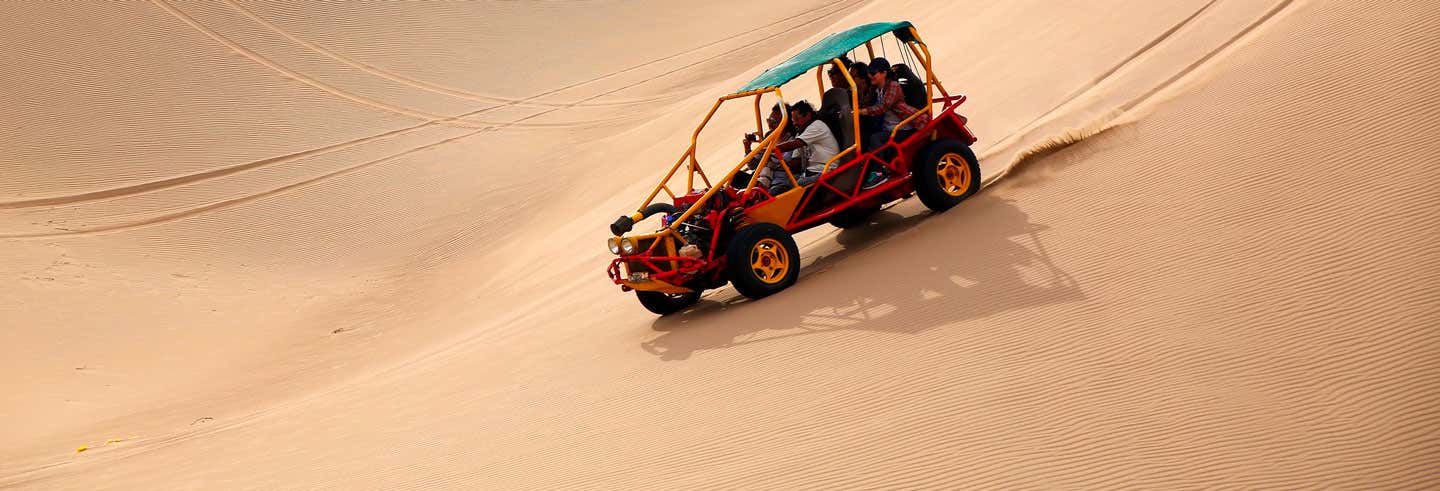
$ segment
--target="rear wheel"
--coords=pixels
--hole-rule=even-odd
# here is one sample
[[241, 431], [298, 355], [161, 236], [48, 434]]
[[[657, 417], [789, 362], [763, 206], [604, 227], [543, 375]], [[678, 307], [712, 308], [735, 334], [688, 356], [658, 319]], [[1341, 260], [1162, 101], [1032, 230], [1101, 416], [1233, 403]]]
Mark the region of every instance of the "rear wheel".
[[881, 206], [878, 204], [854, 206], [839, 212], [831, 216], [828, 222], [838, 228], [845, 229], [853, 228], [867, 223], [870, 216], [879, 211]]
[[945, 211], [977, 192], [980, 186], [980, 171], [977, 159], [969, 147], [956, 140], [940, 140], [928, 147], [917, 164], [912, 170], [913, 180], [916, 194], [927, 207], [937, 212]]
[[727, 249], [726, 264], [728, 276], [738, 292], [751, 299], [759, 299], [776, 293], [794, 284], [798, 278], [799, 268], [799, 255], [798, 248], [791, 235], [780, 226], [767, 223], [760, 223], [743, 228], [736, 232]]
[[675, 294], [651, 291], [636, 291], [637, 298], [646, 309], [656, 314], [664, 316], [681, 311], [697, 303], [701, 295], [699, 291]]

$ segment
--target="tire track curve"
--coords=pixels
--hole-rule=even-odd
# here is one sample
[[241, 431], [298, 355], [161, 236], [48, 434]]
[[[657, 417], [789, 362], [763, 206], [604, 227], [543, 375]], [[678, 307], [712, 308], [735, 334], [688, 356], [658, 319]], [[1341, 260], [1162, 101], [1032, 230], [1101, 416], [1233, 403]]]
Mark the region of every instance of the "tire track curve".
[[[483, 133], [520, 125], [529, 120], [572, 106], [567, 105], [547, 109], [507, 123], [479, 128], [475, 131], [336, 171], [303, 181], [267, 191], [210, 204], [140, 221], [88, 229], [57, 232], [14, 234], [0, 234], [0, 239], [27, 239], [81, 236], [128, 230], [165, 223], [240, 204], [348, 173], [405, 155]], [[52, 206], [100, 200], [194, 183], [265, 166], [328, 153], [354, 146], [353, 141], [313, 151], [243, 164], [219, 170], [110, 190], [83, 194], [80, 199], [61, 197], [27, 200], [31, 206]], [[636, 85], [706, 63], [740, 50], [746, 46], [726, 51], [676, 68], [632, 85], [624, 86], [594, 95], [573, 103], [578, 104], [628, 89]], [[429, 121], [416, 126], [362, 139], [366, 142], [392, 137], [427, 126], [465, 117], [472, 113]], [[838, 12], [838, 10], [809, 20], [798, 25], [803, 26], [818, 22]], [[769, 41], [788, 33], [784, 31], [763, 37], [755, 42]], [[859, 0], [849, 5], [857, 5], [870, 0]], [[48, 205], [37, 205], [32, 203], [48, 201]], [[11, 202], [9, 208], [22, 208]], [[158, 3], [166, 0], [151, 0]]]
[[[139, 194], [207, 181], [242, 172], [327, 154], [373, 142], [386, 140], [445, 123], [443, 120], [433, 120], [411, 126], [321, 147], [196, 173], [130, 185], [76, 194], [0, 202], [0, 209], [15, 209], [68, 206]], [[471, 114], [467, 113], [447, 119], [456, 119]]]
[[[287, 77], [337, 97], [374, 109], [416, 119], [432, 121], [451, 126], [479, 129], [502, 124], [516, 125], [516, 122], [480, 121], [462, 119], [457, 117], [423, 111], [388, 103], [353, 93], [303, 74], [274, 61], [230, 39], [224, 35], [206, 26], [190, 15], [170, 4], [168, 0], [150, 0], [155, 4], [198, 31], [218, 42], [240, 55], [252, 61]], [[527, 123], [518, 126], [546, 128], [565, 128], [610, 123], [622, 118], [603, 118], [601, 119], [557, 122], [551, 123]], [[465, 113], [465, 117], [476, 115], [502, 108], [508, 105], [499, 105]]]
[[[556, 107], [521, 118], [515, 121], [523, 121], [559, 110], [573, 107], [580, 104], [667, 76], [720, 58], [750, 47], [746, 45], [728, 50], [670, 70], [630, 85], [593, 95], [570, 104]], [[806, 26], [823, 20], [833, 15], [860, 5], [869, 3], [873, 0], [856, 0], [841, 8], [826, 14], [812, 18], [795, 26], [797, 27]], [[751, 42], [751, 44], [769, 41], [789, 33], [787, 30], [778, 33], [772, 34]], [[568, 86], [550, 91], [551, 94], [572, 87]]]
[[[540, 98], [607, 79], [645, 67], [687, 55], [732, 40], [801, 18], [829, 7], [836, 7], [829, 11], [809, 18], [798, 26], [805, 26], [847, 10], [853, 9], [872, 0], [855, 0], [846, 2], [842, 0], [786, 17], [776, 21], [713, 41], [703, 45], [625, 68], [549, 90], [516, 101], [512, 104], [529, 103]], [[587, 104], [597, 97], [592, 96], [578, 101], [563, 103], [553, 103], [553, 107], [566, 108], [598, 104]], [[750, 41], [744, 45], [727, 50], [719, 55], [706, 58], [705, 62], [745, 49], [757, 41]], [[642, 83], [677, 72], [679, 70], [672, 70], [637, 83]], [[789, 31], [784, 31], [761, 38], [763, 40], [772, 39]], [[690, 64], [680, 69], [692, 67], [696, 64]], [[602, 95], [614, 94], [612, 90]], [[668, 97], [663, 95], [658, 98]]]
[[[547, 107], [562, 106], [570, 102], [553, 102], [533, 101], [534, 97], [520, 98], [508, 98], [450, 87], [418, 79], [378, 67], [343, 55], [294, 35], [232, 0], [221, 0], [225, 4], [258, 24], [295, 43], [338, 62], [369, 74], [416, 88], [472, 101], [513, 106], [517, 105]], [[653, 97], [621, 101], [599, 102], [584, 104], [586, 106], [623, 106], [648, 103], [673, 97], [673, 95], [662, 95]], [[661, 61], [664, 58], [654, 60], [597, 78], [584, 81], [588, 83]], [[670, 58], [717, 44], [736, 37], [732, 36], [665, 58]]]
[[[983, 180], [982, 187], [991, 185], [1027, 162], [1052, 153], [1118, 126], [1117, 120], [1125, 113], [1145, 103], [1164, 90], [1171, 87], [1215, 58], [1292, 6], [1294, 0], [1281, 0], [1244, 28], [1227, 38], [1217, 46], [1165, 80], [1153, 86], [1144, 93], [1118, 105], [1103, 116], [1083, 125], [1046, 138], [1017, 153], [1015, 158], [1004, 168]], [[1013, 147], [1022, 138], [1040, 129], [1036, 124], [1049, 118], [1071, 103], [1097, 91], [1118, 72], [1144, 55], [1160, 46], [1214, 5], [1216, 1], [1212, 0], [1182, 21], [1151, 41], [1097, 78], [1084, 89], [1073, 93], [1060, 103], [1017, 131], [1003, 138], [980, 157], [982, 161], [1000, 154]]]
[[[74, 205], [154, 191], [202, 182], [237, 173], [348, 149], [360, 144], [392, 138], [435, 125], [448, 125], [455, 121], [496, 109], [492, 107], [479, 109], [455, 116], [438, 117], [413, 126], [318, 148], [197, 173], [154, 181], [78, 194], [6, 201], [0, 201], [0, 210]], [[537, 127], [572, 127], [567, 123], [526, 123], [531, 119], [562, 109], [583, 106], [590, 101], [634, 86], [630, 85], [576, 101], [556, 105], [551, 109], [510, 121], [489, 123], [484, 128], [494, 127], [498, 129], [514, 126]], [[541, 93], [526, 99], [531, 99], [587, 84], [695, 51], [796, 18], [796, 15], [690, 50], [640, 64], [591, 79]], [[735, 52], [749, 46], [742, 46], [669, 71], [637, 83], [636, 85], [698, 65]], [[824, 7], [841, 5], [836, 9], [809, 20], [799, 25], [808, 25], [870, 0], [859, 0], [854, 2], [830, 4]], [[607, 123], [627, 119], [619, 117], [597, 120], [592, 123]], [[288, 70], [277, 64], [262, 62], [283, 72]], [[780, 36], [784, 32], [764, 37], [760, 41], [766, 41]], [[165, 0], [151, 0], [166, 8]], [[166, 9], [179, 16], [186, 15], [173, 9]], [[812, 13], [822, 7], [801, 13]]]
[[482, 128], [470, 132], [392, 154], [388, 156], [358, 164], [269, 190], [204, 205], [139, 221], [80, 230], [52, 233], [0, 234], [0, 239], [28, 239], [95, 235], [102, 233], [135, 229], [174, 221], [208, 212], [226, 208], [267, 197], [284, 193], [291, 190], [355, 172], [376, 165], [392, 161], [404, 156], [440, 146], [479, 134], [496, 130], [496, 128]]
[[[197, 20], [169, 3], [169, 0], [150, 0], [156, 5], [191, 27], [252, 61], [295, 80], [330, 94], [370, 108], [416, 119], [429, 120], [445, 119], [445, 116], [416, 110], [386, 103], [351, 93], [304, 75], [266, 58], [202, 24]], [[456, 122], [450, 123], [467, 128], [470, 123]]]

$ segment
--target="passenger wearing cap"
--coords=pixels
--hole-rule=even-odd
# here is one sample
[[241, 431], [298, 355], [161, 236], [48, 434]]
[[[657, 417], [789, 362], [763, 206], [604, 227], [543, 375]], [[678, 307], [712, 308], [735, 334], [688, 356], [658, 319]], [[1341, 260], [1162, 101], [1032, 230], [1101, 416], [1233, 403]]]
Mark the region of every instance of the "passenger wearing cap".
[[[889, 61], [883, 58], [875, 58], [868, 66], [871, 81], [877, 96], [874, 104], [861, 108], [858, 113], [865, 116], [882, 116], [879, 130], [869, 136], [867, 151], [879, 148], [889, 141], [891, 132], [904, 120], [921, 110], [906, 104], [902, 86], [891, 77]], [[904, 140], [929, 123], [929, 114], [921, 114], [894, 135], [897, 142]], [[882, 183], [888, 178], [882, 169], [876, 168], [867, 174], [862, 188], [868, 189]]]

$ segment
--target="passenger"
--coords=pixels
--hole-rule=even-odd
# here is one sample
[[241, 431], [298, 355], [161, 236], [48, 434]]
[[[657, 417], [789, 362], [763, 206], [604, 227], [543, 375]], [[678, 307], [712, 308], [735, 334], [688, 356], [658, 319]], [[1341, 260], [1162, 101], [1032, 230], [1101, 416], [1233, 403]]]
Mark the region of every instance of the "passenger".
[[[732, 187], [744, 188], [748, 185], [759, 162], [764, 161], [767, 165], [759, 170], [760, 176], [757, 180], [757, 186], [764, 188], [771, 186], [774, 175], [784, 173], [779, 167], [780, 163], [773, 153], [753, 156], [745, 165], [746, 169], [738, 172], [731, 182]], [[776, 103], [767, 118], [768, 131], [764, 134], [756, 133], [746, 133], [742, 140], [745, 155], [749, 155], [754, 149], [753, 145], [761, 141], [771, 133], [781, 131], [778, 140], [783, 141], [791, 138], [793, 125], [788, 124], [783, 128], [779, 127], [783, 117], [780, 103]]]
[[[828, 163], [839, 151], [839, 145], [827, 126], [816, 119], [816, 112], [808, 102], [800, 101], [791, 106], [791, 117], [798, 132], [797, 136], [793, 139], [781, 142], [776, 148], [785, 151], [798, 151], [804, 166], [796, 177], [802, 187], [816, 181]], [[791, 183], [786, 179], [776, 177], [775, 183], [771, 188], [774, 195], [791, 188]]]
[[[862, 107], [859, 112], [865, 115], [882, 117], [879, 130], [869, 136], [869, 149], [878, 149], [890, 140], [891, 133], [903, 120], [920, 111], [905, 102], [902, 87], [890, 74], [888, 61], [883, 58], [876, 58], [868, 65], [872, 84], [876, 89], [876, 102], [872, 105]], [[929, 114], [921, 114], [895, 134], [895, 142], [901, 142], [929, 123]], [[872, 166], [871, 171], [866, 175], [862, 189], [873, 188], [889, 178], [880, 166]]]
[[840, 148], [849, 148], [853, 142], [854, 124], [852, 116], [849, 85], [840, 69], [832, 65], [827, 72], [833, 88], [826, 91], [822, 97], [822, 105], [818, 113], [818, 118], [827, 125], [836, 138]]
[[901, 85], [906, 103], [914, 108], [921, 109], [925, 108], [929, 101], [925, 80], [914, 73], [910, 67], [902, 63], [893, 65], [890, 69], [894, 79]]
[[[855, 83], [857, 92], [857, 107], [862, 108], [874, 105], [877, 98], [873, 85], [871, 84], [867, 64], [860, 62], [854, 62], [850, 67], [850, 74]], [[855, 139], [865, 145], [861, 150], [866, 151], [872, 150], [868, 145], [868, 135], [872, 134], [879, 130], [880, 117], [859, 114], [860, 134], [854, 135]]]

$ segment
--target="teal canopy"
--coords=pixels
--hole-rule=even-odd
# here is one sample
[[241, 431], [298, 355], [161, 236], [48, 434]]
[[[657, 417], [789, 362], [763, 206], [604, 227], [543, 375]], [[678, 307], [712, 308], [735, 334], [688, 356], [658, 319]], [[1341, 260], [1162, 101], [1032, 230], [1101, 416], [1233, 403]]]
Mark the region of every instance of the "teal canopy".
[[845, 54], [868, 41], [889, 32], [894, 32], [897, 37], [906, 42], [913, 40], [908, 29], [912, 24], [907, 21], [864, 24], [845, 31], [831, 34], [812, 46], [798, 53], [786, 61], [767, 70], [735, 93], [739, 93], [780, 86], [813, 68]]

